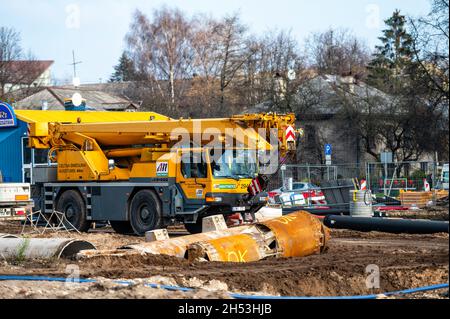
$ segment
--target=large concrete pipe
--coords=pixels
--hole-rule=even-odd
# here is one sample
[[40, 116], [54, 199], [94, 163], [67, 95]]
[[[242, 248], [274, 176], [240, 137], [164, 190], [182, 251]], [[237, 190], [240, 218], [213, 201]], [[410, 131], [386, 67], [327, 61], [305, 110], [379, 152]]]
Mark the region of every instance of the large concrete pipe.
[[10, 234], [0, 233], [0, 239], [3, 238], [18, 238], [18, 236]]
[[72, 239], [58, 238], [2, 238], [0, 241], [0, 256], [9, 259], [38, 259], [61, 258], [71, 258], [73, 257], [82, 250], [89, 250], [96, 249], [94, 245], [86, 241]]
[[388, 218], [370, 218], [360, 217], [338, 216], [328, 216], [324, 218], [324, 223], [327, 227], [341, 229], [347, 229], [365, 232], [374, 231], [393, 233], [427, 234], [436, 233], [449, 233], [449, 222], [443, 221], [419, 220], [392, 219]]
[[327, 244], [330, 237], [329, 230], [322, 224], [318, 218], [304, 211], [300, 211], [295, 213], [271, 220], [256, 224], [241, 234], [191, 244], [188, 249], [187, 254], [189, 260], [201, 260], [231, 262], [248, 262], [255, 261], [270, 257], [302, 257], [323, 252]]

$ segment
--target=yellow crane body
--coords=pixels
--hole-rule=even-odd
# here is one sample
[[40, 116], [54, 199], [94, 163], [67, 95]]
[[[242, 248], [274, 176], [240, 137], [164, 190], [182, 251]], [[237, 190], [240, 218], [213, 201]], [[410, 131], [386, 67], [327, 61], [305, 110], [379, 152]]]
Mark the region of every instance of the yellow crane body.
[[93, 221], [108, 220], [117, 232], [142, 234], [149, 230], [162, 227], [176, 221], [182, 221], [191, 232], [201, 231], [201, 218], [216, 213], [232, 214], [237, 212], [250, 215], [265, 203], [266, 195], [261, 188], [258, 194], [249, 194], [249, 186], [258, 176], [258, 155], [276, 151], [282, 156], [295, 150], [295, 141], [286, 137], [285, 131], [288, 126], [295, 127], [295, 116], [272, 114], [248, 114], [216, 119], [174, 119], [152, 112], [82, 112], [60, 111], [17, 111], [15, 116], [29, 124], [29, 144], [31, 148], [48, 150], [49, 168], [54, 174], [53, 180], [40, 180], [42, 209], [63, 211], [76, 229], [87, 230]]

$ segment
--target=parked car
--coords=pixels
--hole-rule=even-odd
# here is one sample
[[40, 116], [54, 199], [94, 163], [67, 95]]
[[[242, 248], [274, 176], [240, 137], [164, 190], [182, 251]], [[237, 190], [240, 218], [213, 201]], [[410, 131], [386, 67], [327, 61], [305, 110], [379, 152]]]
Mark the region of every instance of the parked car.
[[318, 186], [310, 183], [300, 182], [294, 182], [292, 190], [288, 190], [283, 187], [274, 190], [269, 192], [269, 202], [274, 203], [283, 204], [287, 206], [299, 206], [311, 204], [316, 205], [326, 204], [325, 196], [321, 190]]

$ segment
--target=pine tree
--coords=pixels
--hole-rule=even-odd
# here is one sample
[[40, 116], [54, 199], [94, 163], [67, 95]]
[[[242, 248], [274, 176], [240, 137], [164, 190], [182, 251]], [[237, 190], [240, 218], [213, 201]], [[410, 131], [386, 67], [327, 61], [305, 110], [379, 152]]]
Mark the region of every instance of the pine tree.
[[369, 65], [369, 72], [368, 83], [380, 89], [387, 91], [395, 90], [405, 79], [410, 72], [414, 64], [413, 59], [413, 53], [412, 49], [413, 41], [412, 36], [406, 31], [406, 19], [404, 15], [401, 15], [399, 10], [396, 10], [390, 18], [384, 21], [387, 27], [383, 32], [383, 36], [379, 37], [381, 45], [376, 46], [376, 52], [372, 61]]
[[136, 79], [136, 74], [134, 69], [134, 65], [133, 61], [129, 58], [125, 52], [123, 52], [119, 60], [119, 63], [114, 67], [114, 71], [115, 70], [110, 79], [109, 82], [119, 82], [132, 81]]

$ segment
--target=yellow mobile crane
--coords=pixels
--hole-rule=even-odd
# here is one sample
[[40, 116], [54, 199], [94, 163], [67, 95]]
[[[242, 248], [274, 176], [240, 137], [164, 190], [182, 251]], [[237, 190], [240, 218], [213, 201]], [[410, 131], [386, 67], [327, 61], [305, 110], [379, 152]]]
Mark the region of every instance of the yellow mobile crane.
[[[117, 232], [142, 235], [147, 231], [167, 226], [176, 221], [182, 221], [191, 233], [201, 232], [201, 221], [203, 217], [214, 214], [254, 213], [266, 203], [263, 181], [258, 177], [258, 154], [274, 150], [270, 140], [278, 142], [277, 149], [282, 157], [295, 150], [295, 141], [292, 137], [295, 120], [294, 114], [280, 115], [271, 113], [265, 114], [248, 114], [216, 119], [172, 119], [156, 113], [79, 112], [59, 111], [18, 111], [15, 116], [29, 125], [29, 147], [37, 149], [48, 149], [49, 167], [39, 167], [44, 173], [35, 174], [34, 183], [37, 188], [37, 207], [46, 212], [58, 211], [64, 213], [68, 221], [80, 231], [87, 231], [94, 221], [108, 221]], [[287, 129], [291, 135], [286, 134]]]

